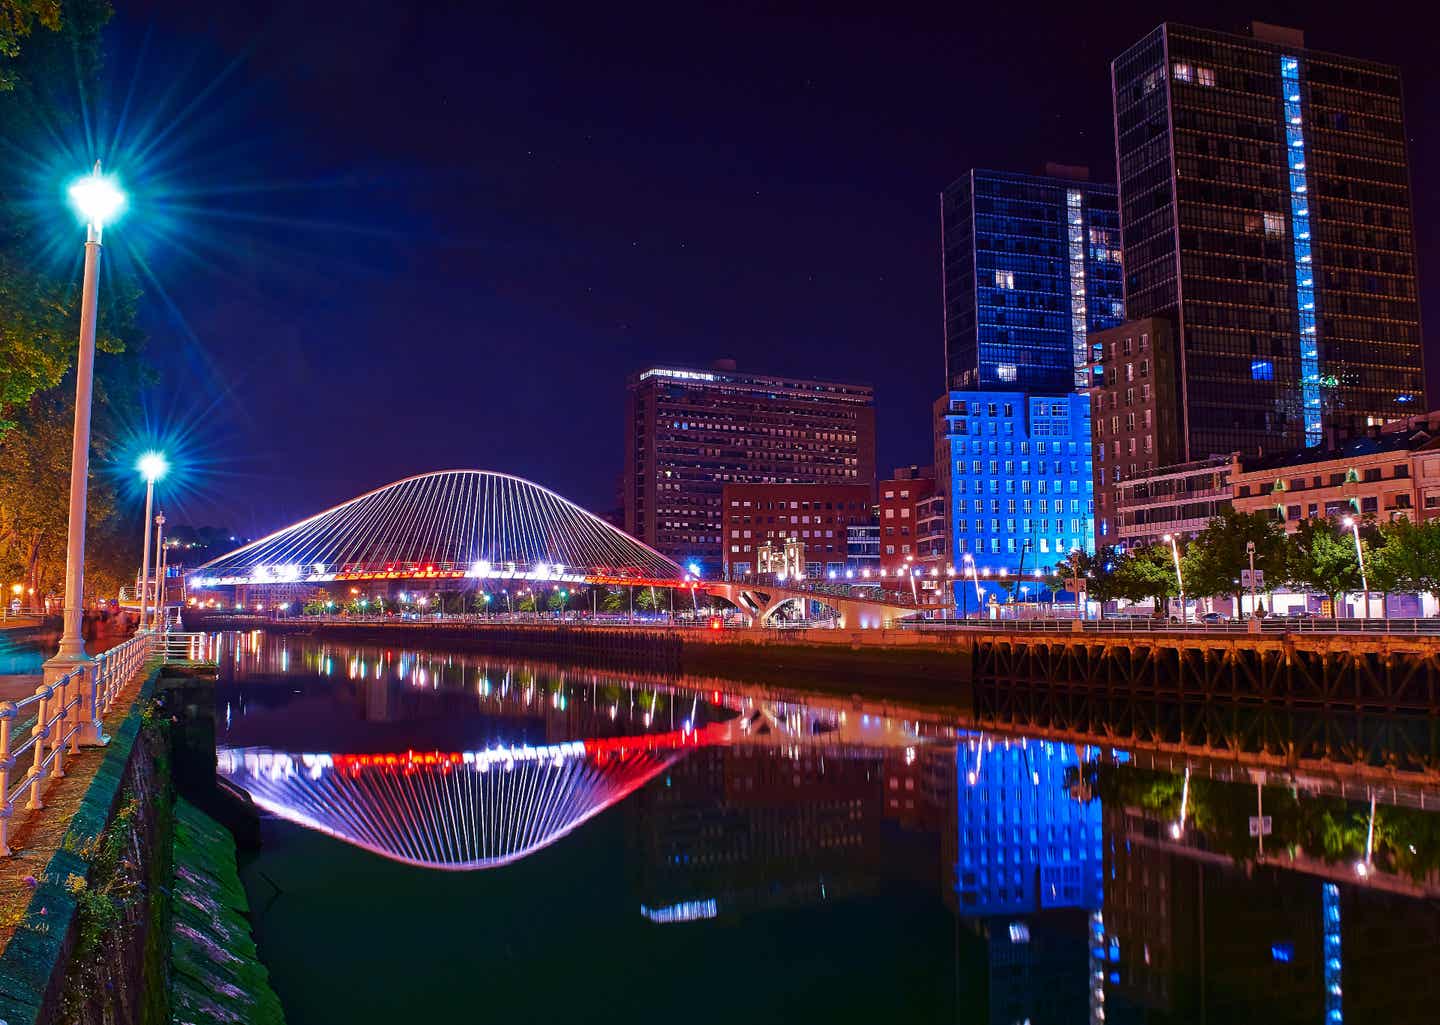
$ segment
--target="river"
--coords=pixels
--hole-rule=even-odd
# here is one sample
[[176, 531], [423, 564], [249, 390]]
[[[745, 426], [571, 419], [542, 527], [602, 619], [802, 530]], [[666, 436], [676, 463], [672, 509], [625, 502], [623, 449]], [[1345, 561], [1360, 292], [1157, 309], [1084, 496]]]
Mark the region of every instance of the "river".
[[1125, 749], [984, 732], [925, 708], [875, 708], [844, 698], [786, 695], [717, 680], [669, 679], [404, 648], [354, 647], [256, 632], [224, 638], [216, 700], [218, 767], [264, 809], [261, 849], [241, 861], [261, 951], [292, 1025], [410, 1021], [561, 1022], [1212, 1022], [1432, 1021], [1440, 994], [1440, 815], [1380, 802], [1372, 825], [1369, 806], [1283, 784], [1258, 787], [1196, 767], [1192, 774], [1142, 767]]

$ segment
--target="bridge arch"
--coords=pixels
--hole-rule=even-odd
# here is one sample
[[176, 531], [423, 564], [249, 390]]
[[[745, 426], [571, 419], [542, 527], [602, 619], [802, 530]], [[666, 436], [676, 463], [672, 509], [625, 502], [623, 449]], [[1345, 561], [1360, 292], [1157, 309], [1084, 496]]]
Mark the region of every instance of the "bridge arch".
[[655, 583], [678, 583], [685, 574], [677, 563], [545, 487], [512, 475], [482, 470], [451, 470], [415, 475], [358, 496], [203, 564], [191, 576], [198, 586], [306, 583], [379, 578], [496, 578]]

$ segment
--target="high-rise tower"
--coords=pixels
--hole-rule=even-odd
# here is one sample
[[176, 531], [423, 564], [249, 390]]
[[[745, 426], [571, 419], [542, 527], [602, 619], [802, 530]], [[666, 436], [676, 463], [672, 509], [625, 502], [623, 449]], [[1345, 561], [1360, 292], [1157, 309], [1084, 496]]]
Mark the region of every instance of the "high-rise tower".
[[1424, 409], [1424, 383], [1411, 202], [1400, 79], [1396, 68], [1305, 49], [1303, 33], [1257, 23], [1246, 37], [1168, 23], [1154, 30], [1112, 62], [1112, 80], [1127, 314], [1133, 318], [1168, 316], [1175, 325], [1182, 458], [1319, 445], [1328, 431], [1354, 432]]

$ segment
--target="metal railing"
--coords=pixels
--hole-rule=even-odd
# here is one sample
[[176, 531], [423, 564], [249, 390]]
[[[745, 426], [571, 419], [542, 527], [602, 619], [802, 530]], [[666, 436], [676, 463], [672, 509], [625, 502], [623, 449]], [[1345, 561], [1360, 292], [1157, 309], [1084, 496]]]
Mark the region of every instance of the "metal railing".
[[[42, 789], [46, 778], [64, 778], [66, 755], [77, 754], [82, 743], [88, 746], [104, 744], [103, 719], [125, 686], [143, 666], [156, 639], [148, 632], [137, 635], [48, 684], [41, 684], [32, 695], [17, 702], [0, 701], [0, 856], [10, 856], [9, 831], [18, 798], [28, 790], [29, 796], [24, 808], [33, 812], [44, 808]], [[29, 763], [22, 777], [15, 778], [16, 766]], [[34, 720], [28, 718], [33, 708]]]
[[[1250, 632], [1249, 619], [1181, 623], [1176, 621], [1146, 616], [1129, 618], [1118, 617], [1101, 620], [1079, 620], [1072, 618], [1001, 620], [980, 619], [907, 621], [899, 625], [906, 629], [935, 632], [966, 630], [979, 632], [1056, 633], [1102, 633], [1106, 634], [1169, 633], [1242, 635]], [[1440, 618], [1343, 619], [1298, 617], [1270, 617], [1260, 621], [1260, 633], [1270, 635], [1292, 633], [1316, 634], [1421, 635], [1440, 635]]]
[[184, 632], [167, 630], [155, 638], [155, 650], [160, 656], [162, 664], [214, 662], [210, 655], [207, 645], [208, 635], [202, 632]]

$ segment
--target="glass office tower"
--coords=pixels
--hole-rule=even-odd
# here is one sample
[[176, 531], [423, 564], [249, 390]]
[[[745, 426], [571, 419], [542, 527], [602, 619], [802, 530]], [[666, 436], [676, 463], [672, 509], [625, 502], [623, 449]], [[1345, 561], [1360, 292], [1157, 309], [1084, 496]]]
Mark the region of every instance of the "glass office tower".
[[1119, 225], [1115, 187], [1085, 181], [1082, 170], [1074, 169], [1075, 178], [1045, 177], [975, 169], [948, 187], [941, 196], [942, 250], [947, 386], [952, 389], [997, 389], [1056, 395], [1085, 388], [1086, 333], [1115, 326], [1123, 320]]
[[1303, 33], [1257, 23], [1248, 37], [1164, 23], [1112, 62], [1114, 117], [1125, 258], [1125, 303], [1130, 317], [1170, 316], [1177, 325], [1184, 460], [1237, 451], [1281, 450], [1320, 445], [1329, 431], [1356, 433], [1423, 408], [1425, 399], [1409, 175], [1399, 74], [1393, 67], [1304, 49]]

